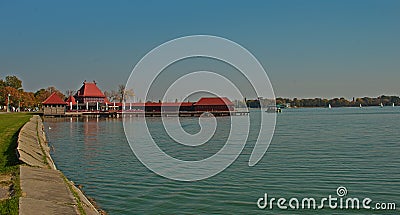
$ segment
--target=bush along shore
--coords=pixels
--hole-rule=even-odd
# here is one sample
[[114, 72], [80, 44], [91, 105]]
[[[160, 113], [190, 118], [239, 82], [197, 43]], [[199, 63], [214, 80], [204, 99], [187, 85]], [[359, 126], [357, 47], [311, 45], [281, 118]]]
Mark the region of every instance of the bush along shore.
[[82, 192], [57, 169], [50, 155], [50, 149], [47, 143], [42, 121], [39, 116], [35, 115], [21, 128], [18, 137], [18, 144], [17, 151], [19, 159], [25, 164], [20, 166], [20, 178], [21, 196], [19, 199], [19, 214], [32, 214], [32, 212], [36, 214], [86, 214], [90, 215], [95, 214], [107, 214], [103, 211], [96, 208]]

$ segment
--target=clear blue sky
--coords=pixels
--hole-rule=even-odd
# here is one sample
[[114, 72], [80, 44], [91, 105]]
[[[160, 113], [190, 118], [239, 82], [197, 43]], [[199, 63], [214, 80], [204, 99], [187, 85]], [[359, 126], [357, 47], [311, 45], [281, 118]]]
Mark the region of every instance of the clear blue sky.
[[0, 78], [10, 74], [16, 74], [21, 78], [25, 89], [32, 91], [52, 85], [62, 90], [79, 88], [83, 80], [96, 80], [104, 91], [115, 88], [120, 84], [124, 84], [135, 64], [149, 51], [164, 42], [182, 36], [197, 34], [208, 34], [224, 37], [239, 43], [253, 53], [266, 69], [274, 87], [277, 96], [288, 97], [346, 97], [377, 96], [381, 94], [400, 95], [400, 1], [359, 0], [355, 1], [314, 1], [310, 0], [274, 1], [106, 1], [38, 1], [0, 1]]

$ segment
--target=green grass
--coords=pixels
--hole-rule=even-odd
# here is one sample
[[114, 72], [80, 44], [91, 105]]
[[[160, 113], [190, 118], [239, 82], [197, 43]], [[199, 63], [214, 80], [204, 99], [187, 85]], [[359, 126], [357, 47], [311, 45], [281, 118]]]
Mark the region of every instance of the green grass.
[[18, 210], [19, 198], [21, 195], [21, 191], [19, 181], [19, 161], [16, 153], [18, 133], [22, 126], [31, 118], [31, 114], [18, 113], [14, 113], [6, 114], [1, 113], [0, 116], [0, 175], [11, 175], [12, 179], [11, 183], [12, 183], [14, 194], [11, 198], [4, 200], [0, 202], [0, 214], [18, 214]]
[[74, 197], [77, 203], [78, 209], [81, 215], [86, 215], [86, 213], [83, 208], [81, 200], [78, 194], [74, 189], [69, 181], [66, 177], [66, 176], [62, 174], [62, 177], [64, 181], [67, 185]]

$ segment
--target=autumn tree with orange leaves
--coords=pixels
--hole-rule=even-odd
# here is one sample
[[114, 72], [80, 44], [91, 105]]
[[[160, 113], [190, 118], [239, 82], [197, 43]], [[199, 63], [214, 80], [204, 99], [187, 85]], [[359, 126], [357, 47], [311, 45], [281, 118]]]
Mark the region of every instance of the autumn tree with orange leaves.
[[[65, 98], [64, 94], [53, 86], [41, 89], [34, 93], [32, 92], [25, 92], [22, 88], [22, 81], [18, 77], [14, 76], [7, 76], [3, 79], [0, 79], [0, 109], [5, 110], [8, 102], [11, 108], [12, 107], [18, 108], [19, 107], [23, 110], [26, 108], [32, 108], [36, 107], [41, 106], [42, 102], [49, 97], [51, 93], [55, 92], [63, 99]], [[9, 97], [9, 102], [8, 100]]]

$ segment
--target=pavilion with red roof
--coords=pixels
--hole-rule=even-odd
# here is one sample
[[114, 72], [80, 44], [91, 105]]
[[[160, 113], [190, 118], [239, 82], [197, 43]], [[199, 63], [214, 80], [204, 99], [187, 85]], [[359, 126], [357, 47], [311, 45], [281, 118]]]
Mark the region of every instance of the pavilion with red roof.
[[109, 102], [106, 97], [98, 87], [96, 82], [95, 81], [91, 82], [88, 82], [84, 81], [82, 86], [77, 92], [74, 97], [77, 104], [76, 106], [77, 106], [79, 110], [94, 110], [98, 111], [99, 110], [107, 104], [109, 104]]
[[43, 114], [46, 115], [64, 115], [65, 113], [66, 104], [54, 91], [43, 103], [42, 101], [43, 107]]
[[71, 110], [75, 107], [76, 107], [77, 102], [76, 102], [75, 98], [71, 95], [70, 95], [65, 102], [66, 102], [66, 104], [69, 109], [70, 110]]

